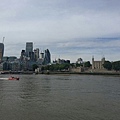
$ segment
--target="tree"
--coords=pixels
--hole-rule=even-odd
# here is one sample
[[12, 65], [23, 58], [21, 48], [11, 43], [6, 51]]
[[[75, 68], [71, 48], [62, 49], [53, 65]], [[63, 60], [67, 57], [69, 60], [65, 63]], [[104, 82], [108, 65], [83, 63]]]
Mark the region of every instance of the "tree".
[[120, 61], [117, 61], [112, 63], [112, 68], [117, 71], [119, 71], [120, 69]]
[[36, 68], [37, 70], [38, 66], [37, 64], [33, 64], [32, 68], [33, 66], [33, 70], [34, 72]]
[[44, 71], [44, 66], [42, 66], [41, 69], [41, 71]]
[[54, 71], [54, 66], [52, 65], [50, 65], [49, 68], [50, 71]]
[[76, 67], [84, 66], [83, 65], [83, 63], [78, 64], [80, 63], [76, 63]]
[[103, 65], [103, 67], [107, 69], [107, 70], [111, 70], [112, 68], [112, 63], [108, 61], [105, 61]]
[[90, 61], [88, 61], [84, 63], [84, 67], [89, 67], [87, 68], [91, 67]]

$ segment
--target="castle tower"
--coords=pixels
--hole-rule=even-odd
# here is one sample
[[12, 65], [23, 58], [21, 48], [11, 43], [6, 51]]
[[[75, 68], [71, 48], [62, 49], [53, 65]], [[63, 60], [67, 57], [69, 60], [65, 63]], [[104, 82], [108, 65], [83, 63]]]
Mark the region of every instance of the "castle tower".
[[102, 61], [102, 63], [103, 65], [105, 61], [105, 57], [103, 57], [101, 61]]

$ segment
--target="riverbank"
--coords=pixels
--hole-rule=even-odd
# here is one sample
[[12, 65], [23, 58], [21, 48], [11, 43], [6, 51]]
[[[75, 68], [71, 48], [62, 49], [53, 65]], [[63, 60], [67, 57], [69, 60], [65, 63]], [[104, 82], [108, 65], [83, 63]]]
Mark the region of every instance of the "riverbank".
[[33, 74], [35, 72], [33, 71], [1, 71], [0, 74]]
[[59, 74], [72, 74], [85, 75], [120, 75], [120, 72], [114, 72], [116, 71], [112, 72], [111, 71], [103, 72], [59, 72], [61, 71], [57, 72], [47, 71], [36, 73], [33, 71], [1, 71], [0, 74], [46, 74], [47, 75], [52, 74], [50, 75]]
[[45, 74], [49, 75], [60, 74], [71, 74], [84, 75], [120, 75], [120, 72], [42, 72], [38, 73], [35, 74]]

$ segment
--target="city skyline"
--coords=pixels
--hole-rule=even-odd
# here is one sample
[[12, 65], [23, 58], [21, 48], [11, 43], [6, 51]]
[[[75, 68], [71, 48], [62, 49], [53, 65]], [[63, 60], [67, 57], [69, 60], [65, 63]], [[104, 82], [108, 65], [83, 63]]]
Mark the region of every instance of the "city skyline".
[[47, 0], [43, 0], [45, 1], [39, 0], [12, 0], [10, 1], [6, 0], [2, 1], [1, 0], [0, 11], [1, 15], [0, 24], [1, 28], [0, 29], [0, 36], [1, 42], [3, 37], [6, 37], [4, 42], [5, 46], [4, 55], [8, 56], [14, 55], [19, 57], [22, 49], [25, 48], [25, 43], [31, 41], [34, 43], [34, 48], [40, 48], [41, 50], [48, 49], [50, 50], [52, 56], [51, 57], [53, 61], [56, 58], [70, 59], [73, 63], [79, 58], [83, 58], [83, 60], [91, 60], [93, 55], [97, 59], [101, 59], [104, 55], [106, 59], [111, 61], [120, 60], [120, 53], [119, 55], [120, 47], [120, 29], [119, 25], [120, 17], [119, 15], [120, 11], [120, 0], [90, 0], [92, 1], [86, 0], [51, 0], [53, 1]]

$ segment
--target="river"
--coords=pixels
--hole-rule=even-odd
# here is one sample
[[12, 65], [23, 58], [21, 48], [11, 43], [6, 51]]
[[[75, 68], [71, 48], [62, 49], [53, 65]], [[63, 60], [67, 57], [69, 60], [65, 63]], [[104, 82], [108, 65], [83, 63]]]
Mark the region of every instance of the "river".
[[[20, 81], [13, 81], [2, 79], [0, 79], [0, 120], [120, 120], [120, 77], [118, 76], [105, 76], [79, 75], [14, 75], [20, 77]], [[5, 78], [9, 77], [9, 75], [0, 75], [0, 78]]]

